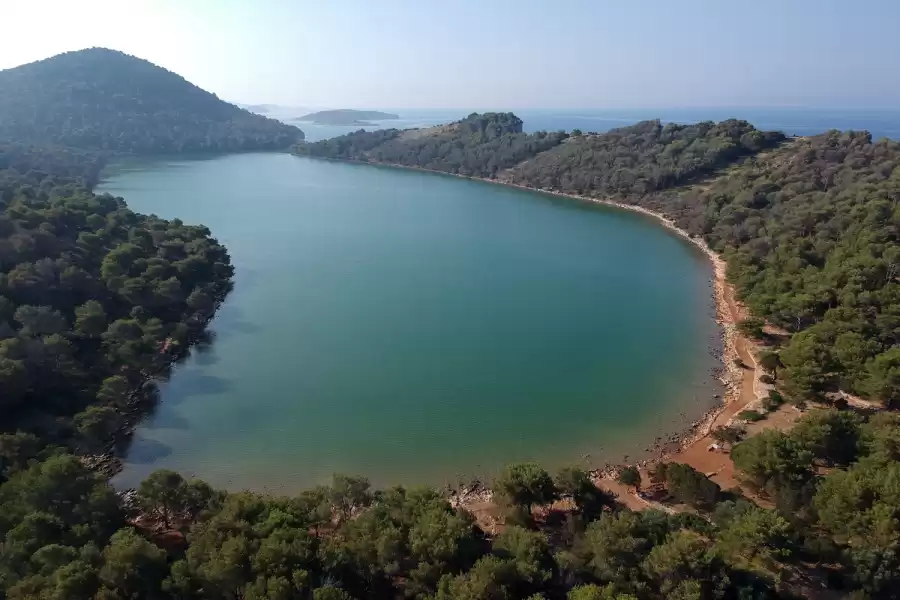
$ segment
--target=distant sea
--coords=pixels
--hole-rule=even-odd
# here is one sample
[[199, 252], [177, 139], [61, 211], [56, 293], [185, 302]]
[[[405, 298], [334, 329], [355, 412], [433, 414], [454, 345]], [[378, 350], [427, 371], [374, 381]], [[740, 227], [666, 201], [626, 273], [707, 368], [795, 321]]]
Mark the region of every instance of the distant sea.
[[[525, 109], [512, 111], [524, 120], [525, 131], [582, 129], [585, 132], [603, 132], [657, 117], [664, 122], [691, 123], [706, 120], [718, 121], [730, 118], [745, 119], [760, 129], [781, 131], [789, 135], [812, 135], [832, 129], [869, 131], [875, 139], [886, 137], [900, 140], [900, 110], [823, 109], [795, 108], [652, 108], [630, 109], [537, 110]], [[379, 121], [367, 127], [322, 125], [299, 121], [297, 117], [307, 113], [306, 109], [292, 109], [285, 107], [274, 107], [268, 115], [299, 127], [305, 132], [310, 142], [345, 134], [361, 128], [366, 129], [427, 127], [459, 120], [472, 112], [484, 112], [492, 109], [383, 109], [401, 116], [399, 120]]]

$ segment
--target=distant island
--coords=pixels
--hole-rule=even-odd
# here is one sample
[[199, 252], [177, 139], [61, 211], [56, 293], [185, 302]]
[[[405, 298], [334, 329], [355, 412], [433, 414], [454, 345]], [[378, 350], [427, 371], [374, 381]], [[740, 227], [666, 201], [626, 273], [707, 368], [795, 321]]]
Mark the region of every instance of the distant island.
[[328, 110], [311, 113], [298, 118], [299, 121], [310, 121], [317, 124], [336, 125], [357, 125], [361, 126], [372, 125], [369, 121], [399, 119], [399, 115], [376, 111], [371, 111], [347, 109], [337, 109], [335, 110]]

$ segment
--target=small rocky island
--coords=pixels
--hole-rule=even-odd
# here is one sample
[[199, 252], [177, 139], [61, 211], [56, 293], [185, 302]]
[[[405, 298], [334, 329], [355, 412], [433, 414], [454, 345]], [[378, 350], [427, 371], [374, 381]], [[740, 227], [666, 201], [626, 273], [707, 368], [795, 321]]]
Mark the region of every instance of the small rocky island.
[[358, 110], [348, 109], [337, 109], [316, 112], [305, 115], [297, 119], [300, 121], [310, 121], [317, 124], [332, 125], [364, 126], [371, 125], [370, 121], [387, 120], [399, 119], [399, 115], [377, 111]]

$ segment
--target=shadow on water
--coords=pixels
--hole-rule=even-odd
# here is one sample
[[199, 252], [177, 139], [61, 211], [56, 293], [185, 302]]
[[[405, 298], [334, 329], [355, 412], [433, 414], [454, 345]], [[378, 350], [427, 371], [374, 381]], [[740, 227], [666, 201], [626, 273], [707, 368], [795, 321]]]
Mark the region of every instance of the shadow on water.
[[[221, 338], [235, 335], [252, 334], [261, 332], [263, 328], [246, 317], [246, 312], [235, 306], [229, 306], [222, 310], [218, 313], [214, 324], [214, 338]], [[210, 342], [207, 347], [213, 343]]]
[[220, 359], [213, 351], [202, 352], [198, 351], [193, 354], [194, 364], [205, 367], [212, 366], [218, 363]]
[[208, 329], [199, 334], [197, 339], [188, 351], [187, 356], [191, 358], [196, 365], [203, 366], [210, 366], [218, 363], [219, 358], [216, 354], [214, 345], [217, 339], [217, 331]]
[[165, 429], [186, 430], [190, 429], [190, 422], [180, 416], [169, 411], [165, 412], [158, 412], [149, 416], [143, 423], [143, 428], [148, 430]]
[[171, 447], [156, 440], [135, 436], [131, 443], [128, 455], [128, 462], [140, 465], [148, 465], [171, 455], [172, 451]]
[[217, 322], [217, 336], [226, 336], [234, 334], [250, 334], [262, 332], [262, 327], [249, 321], [236, 319], [234, 320], [229, 320], [220, 325]]
[[251, 286], [261, 279], [261, 270], [247, 267], [242, 267], [236, 271], [236, 281], [238, 281], [241, 286]]
[[175, 405], [187, 399], [202, 396], [211, 396], [223, 394], [231, 390], [233, 385], [229, 380], [216, 376], [197, 373], [183, 373], [178, 379], [177, 385], [168, 385], [164, 394], [164, 401]]

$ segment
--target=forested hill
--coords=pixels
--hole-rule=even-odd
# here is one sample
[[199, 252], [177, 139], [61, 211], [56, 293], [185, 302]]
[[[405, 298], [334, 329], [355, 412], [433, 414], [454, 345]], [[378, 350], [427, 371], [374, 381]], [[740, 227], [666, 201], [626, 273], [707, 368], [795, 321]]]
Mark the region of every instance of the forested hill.
[[900, 143], [884, 139], [873, 143], [868, 133], [832, 131], [815, 137], [799, 138], [774, 151], [758, 155], [704, 185], [641, 200], [647, 207], [662, 210], [689, 232], [702, 236], [716, 249], [725, 253], [729, 266], [729, 276], [754, 314], [794, 334], [779, 352], [784, 390], [797, 400], [821, 400], [841, 388], [895, 408], [900, 406], [900, 251]]
[[325, 158], [365, 161], [411, 166], [468, 176], [493, 177], [500, 171], [561, 143], [568, 136], [563, 132], [527, 134], [522, 131], [522, 120], [511, 113], [488, 113], [471, 115], [460, 121], [447, 125], [423, 129], [398, 130], [392, 129], [367, 132], [362, 130], [343, 136], [308, 144], [300, 144], [293, 150], [299, 154]]
[[322, 142], [298, 145], [295, 151], [302, 155], [402, 165], [488, 178], [526, 187], [615, 200], [651, 209], [672, 218], [692, 235], [701, 236], [728, 259], [731, 280], [754, 314], [744, 329], [759, 332], [759, 317], [792, 333], [778, 355], [783, 388], [796, 402], [827, 399], [840, 389], [894, 406], [900, 404], [900, 244], [900, 144], [887, 140], [873, 142], [867, 132], [828, 132], [818, 136], [788, 140], [780, 133], [759, 131], [745, 121], [733, 120], [682, 125], [648, 121], [601, 134], [522, 133], [521, 122], [512, 114], [474, 115], [450, 125], [418, 130], [359, 132]]
[[784, 138], [780, 133], [758, 131], [746, 121], [730, 120], [719, 123], [705, 122], [692, 125], [662, 124], [658, 121], [648, 121], [602, 134], [551, 132], [523, 133], [522, 121], [511, 113], [473, 114], [458, 122], [424, 129], [361, 131], [323, 141], [295, 146], [295, 153], [309, 156], [412, 166], [462, 175], [496, 178], [523, 185], [579, 193], [597, 192], [624, 194], [643, 193], [665, 188], [729, 164], [737, 158], [773, 146]]
[[190, 83], [178, 75], [144, 60], [113, 50], [92, 48], [68, 53], [0, 72], [0, 139], [28, 144], [54, 144], [115, 152], [150, 153], [286, 149], [304, 137], [300, 129], [241, 109]]
[[645, 194], [678, 185], [732, 163], [739, 158], [773, 146], [785, 138], [781, 133], [759, 131], [745, 121], [731, 119], [719, 123], [705, 122], [690, 125], [664, 124], [657, 120], [647, 121], [601, 134], [573, 135], [566, 142], [523, 163], [500, 175], [501, 180], [530, 187], [557, 190], [584, 195], [622, 195]]

